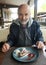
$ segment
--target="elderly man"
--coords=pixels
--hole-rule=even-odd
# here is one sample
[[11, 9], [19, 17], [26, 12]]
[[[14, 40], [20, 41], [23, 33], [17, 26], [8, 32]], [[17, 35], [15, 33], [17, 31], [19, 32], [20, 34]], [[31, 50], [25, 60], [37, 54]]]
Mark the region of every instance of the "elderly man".
[[43, 39], [42, 35], [39, 24], [38, 23], [38, 22], [32, 20], [31, 17], [30, 8], [27, 4], [23, 4], [19, 6], [18, 11], [18, 19], [17, 19], [14, 21], [13, 22], [10, 27], [10, 32], [7, 39], [7, 40], [6, 44], [5, 42], [2, 48], [2, 51], [5, 52], [9, 50], [11, 46], [15, 45], [16, 46], [30, 46], [35, 44], [37, 47], [38, 48], [43, 48], [44, 44], [43, 43]]

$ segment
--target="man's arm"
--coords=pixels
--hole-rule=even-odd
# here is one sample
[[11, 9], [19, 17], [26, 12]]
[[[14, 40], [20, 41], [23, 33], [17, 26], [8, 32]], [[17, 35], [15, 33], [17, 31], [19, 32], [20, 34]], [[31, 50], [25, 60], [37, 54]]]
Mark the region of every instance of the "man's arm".
[[13, 22], [10, 27], [9, 34], [7, 38], [7, 41], [6, 41], [10, 46], [14, 46], [13, 45], [15, 42], [15, 37], [16, 35], [15, 30], [15, 26], [14, 28], [15, 24]]
[[42, 42], [44, 42], [41, 30], [40, 31], [40, 26], [37, 22], [36, 28], [37, 26], [36, 31], [36, 44], [38, 48], [43, 48], [44, 47], [44, 43]]
[[15, 40], [16, 34], [16, 32], [15, 27], [16, 29], [14, 22], [12, 25], [11, 23], [10, 30], [6, 43], [5, 42], [2, 48], [2, 51], [5, 52], [9, 50], [11, 46], [13, 46], [15, 42], [16, 38]]

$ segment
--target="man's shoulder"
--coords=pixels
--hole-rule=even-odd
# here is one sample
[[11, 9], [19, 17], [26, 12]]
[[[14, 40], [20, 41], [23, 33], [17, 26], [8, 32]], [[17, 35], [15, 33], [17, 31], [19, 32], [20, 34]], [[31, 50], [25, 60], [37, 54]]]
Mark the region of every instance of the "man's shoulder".
[[13, 20], [11, 26], [10, 24], [10, 28], [18, 28], [19, 27], [17, 21], [19, 20], [17, 19], [15, 20]]
[[13, 19], [11, 26], [18, 26], [19, 24], [19, 19], [18, 18], [14, 20]]
[[32, 25], [36, 26], [40, 26], [39, 22], [34, 20], [33, 21]]
[[19, 20], [18, 18], [12, 21], [15, 25], [20, 25]]

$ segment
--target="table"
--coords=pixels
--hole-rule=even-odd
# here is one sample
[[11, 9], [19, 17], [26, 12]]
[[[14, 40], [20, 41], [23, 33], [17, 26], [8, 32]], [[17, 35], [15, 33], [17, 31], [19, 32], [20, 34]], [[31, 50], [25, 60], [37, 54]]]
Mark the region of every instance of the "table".
[[[28, 62], [30, 63], [25, 63], [19, 62], [15, 60], [11, 57], [11, 54], [15, 48], [16, 47], [12, 47], [7, 53], [5, 53], [1, 62], [2, 62], [0, 65], [46, 65], [46, 59], [43, 55], [42, 50], [39, 50], [39, 56], [37, 60], [34, 62], [32, 63]], [[0, 56], [1, 58], [1, 54]], [[2, 53], [2, 55], [3, 55], [3, 54]]]

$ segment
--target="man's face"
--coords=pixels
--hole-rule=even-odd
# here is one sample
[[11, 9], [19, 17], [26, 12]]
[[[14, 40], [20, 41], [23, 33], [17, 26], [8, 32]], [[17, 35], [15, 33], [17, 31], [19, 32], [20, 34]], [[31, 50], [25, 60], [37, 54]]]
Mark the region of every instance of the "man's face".
[[26, 24], [28, 22], [30, 15], [29, 8], [26, 6], [22, 6], [19, 11], [18, 15], [19, 21], [20, 19], [21, 24]]

